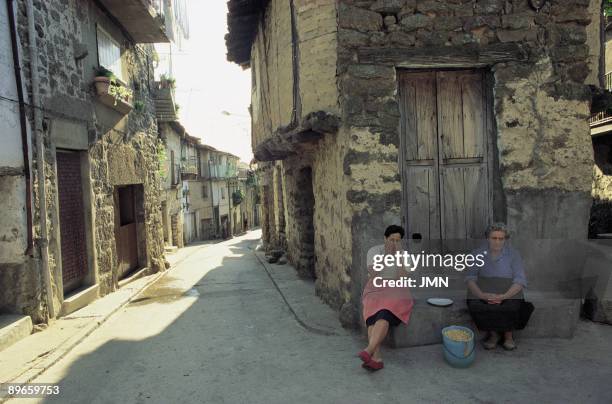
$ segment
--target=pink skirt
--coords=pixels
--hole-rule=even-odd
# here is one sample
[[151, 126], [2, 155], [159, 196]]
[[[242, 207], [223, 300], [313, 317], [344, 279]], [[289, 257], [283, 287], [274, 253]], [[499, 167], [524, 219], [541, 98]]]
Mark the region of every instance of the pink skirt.
[[364, 321], [371, 316], [377, 313], [379, 310], [386, 309], [390, 311], [404, 323], [408, 323], [412, 309], [414, 305], [414, 301], [410, 293], [409, 288], [405, 287], [375, 287], [373, 283], [373, 279], [370, 279], [366, 285], [363, 292], [362, 297], [363, 315]]

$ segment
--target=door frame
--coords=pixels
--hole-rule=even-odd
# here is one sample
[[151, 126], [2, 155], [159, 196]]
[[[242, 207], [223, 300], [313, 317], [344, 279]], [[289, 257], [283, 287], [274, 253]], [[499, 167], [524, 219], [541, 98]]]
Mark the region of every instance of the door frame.
[[[493, 104], [493, 94], [494, 78], [490, 68], [481, 66], [447, 67], [442, 66], [434, 68], [396, 68], [397, 101], [400, 106], [402, 101], [401, 84], [402, 77], [414, 73], [462, 71], [478, 71], [482, 73], [483, 79], [484, 131], [486, 139], [482, 145], [487, 148], [483, 154], [486, 155], [487, 182], [487, 222], [491, 223], [495, 217], [494, 213], [496, 178], [497, 171], [494, 169], [498, 160], [495, 155], [496, 145], [496, 131]], [[403, 109], [400, 107], [400, 117], [398, 125], [399, 143], [399, 149], [398, 153], [401, 188], [401, 220], [407, 235], [412, 235], [408, 214], [408, 177], [405, 173], [407, 168], [405, 151], [406, 145], [406, 139], [403, 135], [403, 127], [405, 120]], [[441, 150], [438, 143], [434, 171], [438, 179], [438, 184], [436, 195], [440, 217], [440, 244], [442, 247], [443, 233], [442, 190], [440, 184], [440, 166], [439, 162]], [[437, 116], [436, 125], [438, 126], [439, 120]], [[438, 104], [436, 100], [436, 110], [438, 110]], [[436, 141], [439, 142], [439, 133]]]

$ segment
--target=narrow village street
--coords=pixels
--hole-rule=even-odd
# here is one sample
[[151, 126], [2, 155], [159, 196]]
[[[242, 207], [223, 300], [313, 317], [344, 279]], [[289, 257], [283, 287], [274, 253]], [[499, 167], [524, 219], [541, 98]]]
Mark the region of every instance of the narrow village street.
[[330, 308], [317, 300], [312, 283], [296, 278], [294, 269], [287, 265], [265, 264], [255, 251], [261, 232], [254, 231], [221, 243], [190, 245], [171, 258], [174, 264], [166, 274], [103, 324], [65, 357], [32, 382], [37, 383], [59, 383], [61, 395], [36, 400], [14, 399], [10, 403], [41, 402], [81, 403], [263, 403], [482, 402], [560, 402], [603, 403], [612, 396], [612, 368], [610, 364], [612, 329], [582, 320], [574, 339], [530, 339], [522, 341], [518, 352], [477, 352], [477, 361], [471, 369], [453, 369], [443, 362], [440, 345], [385, 351], [386, 365], [382, 372], [370, 373], [361, 368], [355, 354], [363, 347], [364, 339], [341, 328]]

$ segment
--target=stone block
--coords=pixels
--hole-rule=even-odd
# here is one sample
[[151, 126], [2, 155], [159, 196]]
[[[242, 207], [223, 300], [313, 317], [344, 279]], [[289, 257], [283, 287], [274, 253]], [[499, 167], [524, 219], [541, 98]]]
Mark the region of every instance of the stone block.
[[65, 316], [76, 311], [86, 306], [96, 300], [99, 296], [99, 286], [94, 284], [93, 286], [87, 287], [79, 291], [64, 299], [61, 308], [60, 316]]
[[[450, 325], [462, 325], [477, 331], [469, 314], [465, 300], [465, 293], [456, 293], [448, 296], [454, 300], [454, 304], [449, 307], [437, 307], [429, 305], [424, 298], [415, 299], [415, 304], [408, 325], [401, 324], [390, 333], [385, 343], [392, 347], [398, 348], [442, 343], [441, 329]], [[525, 290], [525, 300], [534, 304], [535, 309], [526, 328], [516, 332], [517, 338], [571, 338], [576, 328], [580, 312], [580, 298], [566, 298], [555, 292], [540, 292]]]
[[497, 36], [500, 42], [517, 42], [525, 40], [530, 41], [536, 41], [538, 33], [537, 29], [531, 29], [509, 30], [501, 30], [497, 31]]
[[405, 16], [401, 18], [400, 23], [403, 29], [407, 31], [413, 31], [419, 28], [423, 28], [430, 27], [433, 22], [432, 18], [423, 14], [413, 14], [411, 15]]
[[505, 0], [477, 0], [475, 6], [475, 14], [496, 14], [501, 13], [503, 9], [505, 4]]
[[380, 13], [387, 14], [394, 14], [398, 13], [407, 2], [406, 0], [377, 0], [370, 8], [370, 10]]
[[381, 14], [369, 10], [347, 5], [342, 3], [339, 8], [338, 13], [339, 23], [339, 27], [342, 28], [352, 29], [363, 32], [374, 31], [378, 31], [382, 29], [383, 22], [383, 18]]
[[409, 0], [401, 9], [397, 14], [397, 18], [400, 20], [405, 16], [411, 15], [415, 13], [416, 7], [416, 0]]
[[453, 15], [453, 7], [446, 2], [435, 0], [422, 0], [418, 2], [416, 12], [431, 16], [448, 16]]
[[502, 27], [505, 29], [522, 29], [530, 27], [534, 25], [534, 17], [530, 15], [526, 14], [511, 14], [507, 15], [503, 15], [501, 19], [502, 23]]
[[22, 315], [2, 315], [0, 318], [0, 352], [20, 340], [28, 336], [32, 333], [33, 326], [30, 316]]
[[497, 28], [501, 26], [501, 21], [499, 17], [495, 15], [481, 15], [466, 19], [463, 25], [463, 30], [470, 31], [476, 28], [482, 27]]

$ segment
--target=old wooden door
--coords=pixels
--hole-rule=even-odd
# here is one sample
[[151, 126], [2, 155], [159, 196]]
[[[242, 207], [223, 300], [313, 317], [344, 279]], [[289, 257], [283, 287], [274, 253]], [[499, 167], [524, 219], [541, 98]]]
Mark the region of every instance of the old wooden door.
[[[454, 249], [453, 240], [482, 239], [490, 216], [487, 121], [489, 114], [486, 101], [484, 73], [479, 70], [457, 70], [453, 71], [406, 72], [399, 75], [401, 122], [401, 147], [404, 220], [409, 237], [428, 241], [446, 249]], [[434, 242], [443, 239], [443, 244]]]
[[134, 186], [126, 186], [117, 188], [116, 199], [116, 206], [119, 210], [118, 215], [119, 222], [116, 228], [116, 244], [119, 268], [118, 273], [120, 278], [124, 277], [138, 267], [138, 245], [137, 226], [135, 208]]
[[88, 272], [88, 267], [85, 232], [85, 224], [82, 183], [80, 154], [76, 152], [58, 152], [56, 157], [57, 167], [58, 193], [61, 249], [62, 276], [64, 293], [68, 293], [82, 285]]

